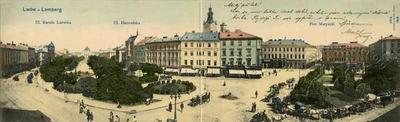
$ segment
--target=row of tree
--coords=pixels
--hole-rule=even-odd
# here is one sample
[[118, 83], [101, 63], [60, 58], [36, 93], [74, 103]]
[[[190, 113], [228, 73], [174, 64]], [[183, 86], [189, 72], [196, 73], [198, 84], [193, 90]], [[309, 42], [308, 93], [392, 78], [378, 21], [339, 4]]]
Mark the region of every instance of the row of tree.
[[75, 69], [78, 64], [82, 59], [83, 61], [83, 57], [75, 57], [77, 56], [67, 57], [59, 56], [51, 59], [51, 61], [47, 63], [42, 65], [39, 70], [40, 70], [42, 79], [48, 82], [53, 82], [53, 87], [56, 88], [62, 87], [64, 81], [69, 84], [75, 84], [78, 77], [76, 73], [67, 73], [65, 72], [71, 70]]
[[298, 82], [298, 83], [291, 92], [290, 94], [290, 98], [292, 102], [300, 101], [301, 102], [308, 104], [312, 104], [316, 106], [316, 107], [325, 108], [330, 106], [329, 99], [330, 91], [327, 87], [323, 86], [323, 84], [324, 83], [316, 81], [324, 74], [324, 70], [323, 67], [318, 67], [314, 70], [310, 72], [305, 76], [301, 77]]
[[377, 94], [390, 90], [400, 89], [400, 64], [398, 60], [388, 60], [388, 61], [372, 63], [367, 67], [364, 75], [363, 76], [363, 82], [367, 84], [371, 89], [373, 93]]
[[365, 83], [361, 80], [356, 81], [355, 78], [355, 70], [351, 67], [347, 65], [343, 64], [339, 64], [334, 66], [333, 73], [332, 81], [334, 82], [334, 88], [346, 94], [346, 95], [358, 98], [362, 98], [363, 97], [371, 91], [370, 89], [370, 85], [366, 83]]
[[122, 104], [133, 104], [137, 103], [142, 102], [147, 98], [153, 97], [151, 91], [145, 91], [137, 79], [127, 77], [122, 69], [124, 67], [114, 60], [103, 57], [95, 56], [90, 56], [88, 61], [88, 65], [90, 66], [93, 71], [96, 78], [96, 92], [94, 98], [100, 100], [110, 100], [114, 102], [118, 102]]

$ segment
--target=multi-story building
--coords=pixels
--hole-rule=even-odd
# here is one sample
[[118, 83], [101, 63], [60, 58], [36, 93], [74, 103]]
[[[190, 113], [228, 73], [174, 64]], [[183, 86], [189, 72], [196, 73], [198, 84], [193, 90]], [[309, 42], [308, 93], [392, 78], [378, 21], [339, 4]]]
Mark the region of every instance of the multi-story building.
[[265, 42], [263, 42], [262, 49], [263, 53], [262, 54], [263, 63], [263, 67], [267, 68], [303, 68], [311, 66], [314, 63], [319, 59], [316, 47], [307, 43], [303, 40], [299, 39], [288, 39], [284, 38], [286, 39], [271, 39]]
[[324, 64], [346, 64], [356, 66], [362, 66], [367, 61], [368, 57], [368, 47], [365, 46], [356, 42], [344, 43], [332, 42], [332, 44], [324, 46], [322, 50], [322, 60]]
[[215, 68], [219, 69], [220, 65], [220, 45], [217, 32], [202, 32], [198, 33], [194, 32], [187, 32], [182, 36], [181, 41], [181, 65], [184, 66], [190, 67], [199, 71], [200, 74], [204, 74], [208, 67], [209, 68]]
[[99, 50], [99, 56], [111, 59], [113, 57], [116, 55], [116, 51], [115, 51], [111, 49], [102, 49], [104, 50]]
[[181, 65], [180, 60], [181, 56], [180, 52], [181, 48], [180, 41], [180, 37], [177, 35], [173, 36], [175, 37], [170, 38], [166, 37], [154, 39], [148, 42], [145, 42], [145, 54], [146, 58], [145, 59], [146, 63], [156, 64], [156, 65], [164, 67], [170, 67], [177, 68]]
[[234, 31], [236, 32], [221, 32], [220, 31], [219, 36], [221, 43], [221, 65], [224, 66], [254, 66], [258, 67], [261, 66], [261, 47], [262, 39], [259, 37], [243, 32], [239, 30]]
[[136, 57], [135, 54], [134, 50], [135, 46], [135, 41], [138, 36], [138, 31], [137, 31], [135, 36], [131, 35], [128, 39], [128, 40], [125, 41], [125, 47], [127, 48], [125, 48], [127, 63], [133, 63], [133, 61], [135, 58]]
[[384, 38], [383, 38], [374, 43], [369, 45], [369, 57], [370, 61], [375, 62], [386, 61], [392, 59], [399, 61], [400, 61], [400, 38], [392, 35], [389, 36]]
[[212, 66], [219, 67], [220, 65], [220, 44], [218, 40], [218, 33], [214, 32], [206, 32], [200, 33], [193, 32], [189, 33], [185, 33], [183, 37], [182, 36], [181, 60], [181, 64], [185, 66], [193, 66], [193, 68], [200, 69], [204, 69], [208, 67], [206, 66]]
[[139, 41], [134, 45], [133, 52], [134, 57], [132, 58], [133, 63], [140, 64], [146, 63], [145, 60], [145, 44], [146, 42], [150, 42], [155, 39], [157, 38], [154, 37], [145, 37], [145, 38]]
[[1, 41], [0, 46], [0, 77], [8, 77], [18, 72], [25, 70], [29, 68], [29, 55], [28, 46], [24, 44], [20, 44], [18, 45], [13, 42], [10, 44], [11, 43], [3, 44]]
[[126, 49], [125, 45], [121, 44], [123, 45], [118, 46], [112, 50], [116, 51], [115, 52], [115, 60], [118, 62], [125, 64], [126, 68], [127, 66], [127, 57], [126, 53], [128, 53], [124, 51], [126, 51]]

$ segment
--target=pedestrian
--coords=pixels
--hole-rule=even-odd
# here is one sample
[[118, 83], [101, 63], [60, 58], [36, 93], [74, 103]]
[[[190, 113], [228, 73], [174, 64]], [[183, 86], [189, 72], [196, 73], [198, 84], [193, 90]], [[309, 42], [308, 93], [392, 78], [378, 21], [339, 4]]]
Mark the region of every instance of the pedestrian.
[[87, 121], [90, 122], [90, 110], [88, 108], [86, 114], [87, 118]]
[[114, 116], [112, 111], [110, 111], [110, 117], [109, 115], [110, 122], [114, 122]]
[[255, 97], [256, 99], [258, 95], [258, 91], [255, 91]]
[[210, 93], [209, 91], [207, 96], [208, 100], [208, 103], [210, 101], [211, 97], [210, 98]]
[[182, 113], [183, 111], [184, 105], [182, 101], [180, 105], [181, 111]]
[[223, 85], [224, 86], [226, 86], [226, 82], [224, 80]]
[[90, 117], [90, 122], [91, 122], [95, 119], [94, 118], [93, 112], [90, 112], [90, 116], [89, 119]]
[[115, 117], [117, 120], [117, 122], [120, 122], [120, 119], [118, 115], [115, 116]]
[[171, 112], [172, 110], [172, 103], [170, 102], [168, 106], [168, 111]]
[[84, 102], [82, 98], [81, 101], [82, 106], [84, 106]]
[[133, 122], [138, 122], [137, 118], [136, 117], [135, 115], [133, 118]]
[[79, 111], [80, 114], [84, 112], [83, 107], [81, 105]]

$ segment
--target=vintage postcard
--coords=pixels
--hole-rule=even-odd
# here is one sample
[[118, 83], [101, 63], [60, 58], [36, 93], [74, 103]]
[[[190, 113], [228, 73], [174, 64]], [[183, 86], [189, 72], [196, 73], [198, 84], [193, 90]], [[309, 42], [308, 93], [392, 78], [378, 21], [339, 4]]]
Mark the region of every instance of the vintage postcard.
[[350, 122], [400, 122], [400, 0], [394, 0], [56, 0], [0, 0], [0, 122], [172, 122], [276, 122], [325, 121]]

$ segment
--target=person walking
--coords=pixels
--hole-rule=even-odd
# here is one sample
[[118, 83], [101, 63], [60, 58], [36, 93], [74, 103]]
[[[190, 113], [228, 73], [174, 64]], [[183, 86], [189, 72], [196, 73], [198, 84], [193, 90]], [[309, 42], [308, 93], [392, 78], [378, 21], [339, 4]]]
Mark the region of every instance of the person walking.
[[255, 91], [255, 97], [256, 99], [258, 95], [258, 91]]
[[109, 118], [110, 122], [114, 122], [114, 116], [112, 111], [110, 111], [110, 115]]
[[133, 122], [138, 122], [137, 118], [136, 117], [135, 115], [133, 118]]
[[182, 101], [180, 105], [181, 112], [183, 112], [184, 105]]
[[118, 115], [114, 115], [117, 117], [114, 117], [118, 120], [115, 122], [120, 122], [120, 117]]
[[172, 103], [170, 102], [168, 106], [168, 111], [171, 112], [172, 110]]

